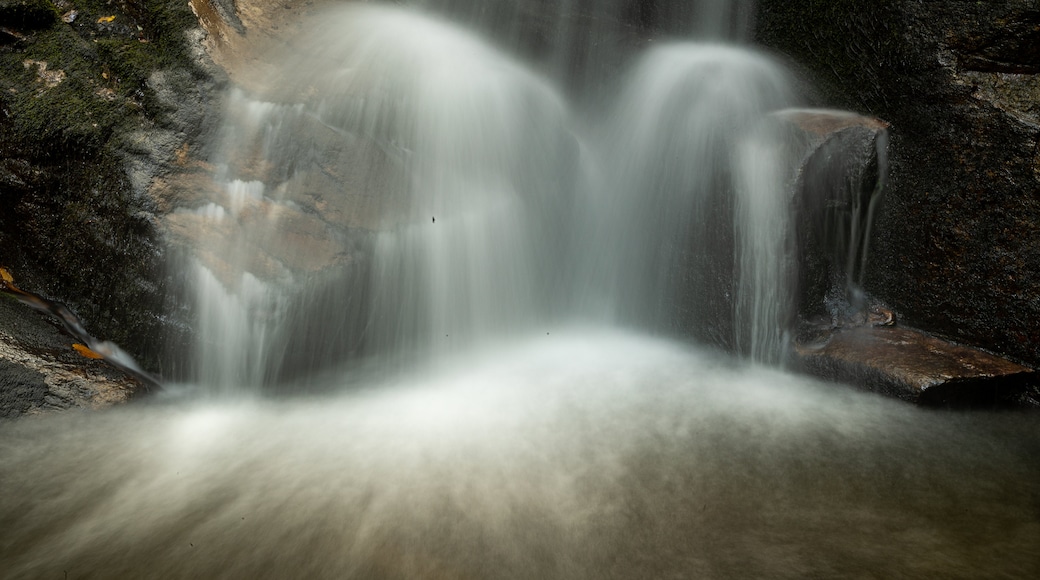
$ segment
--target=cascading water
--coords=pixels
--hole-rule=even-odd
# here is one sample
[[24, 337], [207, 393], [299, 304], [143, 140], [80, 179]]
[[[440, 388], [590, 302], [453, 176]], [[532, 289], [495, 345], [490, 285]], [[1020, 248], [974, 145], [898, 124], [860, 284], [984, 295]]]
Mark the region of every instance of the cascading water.
[[[359, 272], [343, 287], [342, 296], [371, 296], [360, 334], [365, 351], [408, 358], [450, 350], [544, 322], [560, 276], [559, 251], [567, 218], [566, 192], [578, 146], [568, 128], [564, 102], [546, 82], [469, 33], [429, 16], [390, 7], [354, 7], [331, 23], [308, 34], [307, 44], [288, 58], [278, 85], [267, 97], [281, 104], [236, 94], [230, 106], [254, 111], [251, 115], [230, 114], [220, 150], [228, 184], [242, 184], [242, 175], [265, 167], [264, 204], [294, 206], [303, 197], [351, 197], [368, 191], [378, 209], [351, 222], [322, 214], [329, 230], [321, 236], [349, 235], [348, 228], [365, 232], [371, 255], [366, 272]], [[242, 294], [241, 304], [228, 310], [259, 309], [267, 320], [262, 327], [237, 337], [219, 323], [241, 324], [241, 316], [215, 318], [217, 337], [202, 337], [206, 352], [226, 349], [220, 356], [230, 368], [204, 366], [217, 376], [202, 375], [199, 382], [224, 381], [240, 367], [238, 338], [253, 342], [268, 333], [291, 327], [279, 318], [298, 316], [299, 312], [256, 308], [256, 300]], [[270, 218], [248, 223], [235, 248], [223, 252], [255, 261], [248, 246], [277, 236], [284, 223]], [[344, 165], [321, 158], [329, 147], [352, 150], [350, 160], [379, 158], [390, 167], [380, 175], [368, 174], [370, 168]], [[263, 293], [278, 285], [281, 292], [298, 292], [291, 263], [270, 259], [261, 264], [283, 280], [266, 280]], [[266, 372], [249, 374], [243, 384], [276, 376], [278, 352], [269, 352]], [[344, 177], [316, 191], [311, 173], [320, 171]], [[210, 302], [211, 287], [199, 283], [201, 305]], [[199, 329], [205, 335], [214, 320], [207, 320]], [[251, 283], [264, 274], [249, 273]], [[316, 144], [312, 132], [322, 133]], [[321, 308], [340, 308], [334, 302]]]
[[[328, 12], [298, 40], [267, 91], [232, 91], [214, 162], [217, 185], [207, 201], [169, 216], [174, 230], [192, 230], [200, 242], [188, 270], [197, 289], [199, 382], [221, 400], [175, 396], [106, 413], [0, 424], [0, 565], [7, 578], [578, 578], [1034, 577], [1040, 560], [1040, 434], [1035, 417], [931, 413], [650, 334], [693, 336], [763, 363], [781, 360], [792, 303], [794, 236], [789, 194], [795, 165], [783, 127], [770, 112], [794, 102], [783, 73], [767, 58], [729, 45], [655, 42], [624, 79], [604, 83], [600, 71], [567, 83], [533, 72], [598, 67], [635, 46], [606, 24], [553, 48], [572, 53], [520, 63], [519, 31], [495, 48], [482, 35], [417, 9], [350, 3]], [[616, 8], [655, 17], [654, 2], [561, 2], [580, 9], [564, 27]], [[490, 34], [503, 30], [507, 3], [468, 4], [467, 21]], [[742, 2], [671, 3], [677, 14], [717, 14], [733, 30]], [[309, 396], [263, 398], [239, 396], [280, 382]], [[461, 2], [425, 3], [457, 17]], [[693, 17], [668, 29], [683, 33], [700, 29]], [[516, 13], [535, 14], [544, 2], [520, 2]], [[611, 83], [619, 87], [616, 102], [596, 94]], [[612, 57], [581, 49], [591, 37]]]
[[[785, 169], [774, 160], [778, 140], [766, 140], [767, 113], [794, 100], [782, 70], [766, 58], [741, 49], [719, 45], [673, 44], [653, 49], [636, 68], [601, 140], [606, 146], [599, 186], [584, 199], [589, 219], [580, 252], [591, 267], [584, 282], [595, 288], [608, 288], [608, 298], [621, 320], [664, 327], [679, 320], [694, 328], [678, 329], [695, 335], [697, 327], [716, 333], [708, 336], [725, 345], [735, 344], [758, 361], [777, 362], [781, 344], [766, 337], [782, 324], [777, 313], [788, 300], [783, 269], [787, 267]], [[693, 311], [684, 321], [675, 314], [683, 308]], [[736, 321], [728, 323], [735, 308]]]
[[[563, 96], [549, 82], [472, 33], [418, 11], [376, 6], [351, 6], [324, 18], [282, 63], [282, 74], [264, 96], [234, 95], [220, 151], [230, 216], [241, 215], [242, 199], [267, 205], [311, 204], [334, 236], [368, 235], [370, 259], [344, 283], [343, 296], [368, 296], [367, 315], [357, 333], [361, 351], [398, 357], [398, 364], [579, 317], [594, 323], [622, 323], [674, 332], [673, 313], [683, 306], [691, 312], [681, 327], [712, 329], [707, 338], [766, 362], [780, 361], [787, 302], [783, 169], [770, 159], [772, 143], [753, 147], [768, 113], [795, 101], [781, 69], [764, 56], [722, 45], [670, 43], [650, 51], [635, 68], [617, 103], [601, 114], [570, 115]], [[241, 355], [258, 347], [235, 344], [236, 332], [217, 327], [215, 336], [205, 337], [213, 321], [239, 324], [244, 315], [212, 317], [204, 307], [202, 360], [224, 360], [227, 366], [205, 364], [200, 383], [225, 383], [242, 368]], [[247, 261], [258, 262], [246, 245], [279, 237], [279, 219], [252, 220], [225, 255], [238, 256], [251, 288], [260, 280], [294, 293], [293, 264], [270, 259], [259, 262], [277, 278], [251, 271]], [[265, 310], [243, 293], [242, 303], [227, 310], [264, 311], [265, 322], [239, 337], [254, 344], [293, 327], [279, 319], [301, 315], [279, 304]], [[241, 384], [274, 379], [281, 353], [270, 351]], [[330, 216], [314, 199], [337, 199], [348, 214], [366, 214], [354, 222]], [[252, 195], [230, 194], [244, 183], [258, 184]], [[336, 179], [317, 184], [310, 173], [335, 174]], [[345, 161], [328, 156], [329, 149], [351, 151]], [[275, 337], [272, 344], [282, 345], [292, 337]], [[723, 10], [712, 18], [732, 20]], [[253, 296], [274, 292], [267, 285]], [[343, 352], [324, 363], [340, 362]]]

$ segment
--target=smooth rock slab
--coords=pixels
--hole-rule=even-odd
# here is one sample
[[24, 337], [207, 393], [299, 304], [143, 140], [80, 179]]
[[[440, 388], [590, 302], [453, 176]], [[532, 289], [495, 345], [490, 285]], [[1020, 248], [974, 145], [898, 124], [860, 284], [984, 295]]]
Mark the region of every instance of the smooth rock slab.
[[870, 390], [925, 406], [944, 407], [1009, 407], [1036, 406], [1040, 372], [980, 350], [948, 342], [915, 330], [893, 326], [863, 326], [836, 330], [820, 342], [796, 345], [796, 357], [807, 372], [824, 378], [852, 383]]

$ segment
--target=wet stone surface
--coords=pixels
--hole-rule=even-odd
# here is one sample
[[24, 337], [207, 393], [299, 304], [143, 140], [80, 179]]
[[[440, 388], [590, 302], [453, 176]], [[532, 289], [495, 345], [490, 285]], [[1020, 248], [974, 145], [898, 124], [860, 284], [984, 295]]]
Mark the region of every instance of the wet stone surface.
[[1035, 370], [981, 350], [951, 343], [912, 329], [895, 326], [860, 326], [833, 330], [810, 343], [801, 344], [796, 347], [796, 357], [800, 365], [810, 373], [829, 379], [853, 383], [872, 391], [931, 407], [972, 408], [1006, 407], [1011, 408], [1040, 408], [1040, 375]]
[[39, 408], [49, 403], [49, 399], [61, 403], [57, 399], [48, 394], [49, 390], [42, 373], [5, 359], [0, 359], [0, 417], [8, 418], [18, 416], [35, 407]]
[[1035, 224], [1040, 222], [1038, 143], [1040, 128], [1037, 34], [1040, 29], [1040, 11], [1032, 0], [1009, 0], [1005, 2], [888, 0], [867, 3], [844, 0], [829, 2], [763, 0], [759, 4], [756, 40], [787, 55], [815, 90], [818, 102], [880, 117], [891, 123], [890, 176], [871, 249], [866, 290], [898, 311], [907, 323], [960, 343], [976, 345], [1033, 366], [1040, 362], [1040, 241]]
[[56, 324], [7, 296], [0, 296], [0, 420], [78, 408], [98, 409], [128, 401], [142, 389], [139, 382], [102, 362], [82, 357], [73, 350], [72, 345], [75, 341], [60, 331]]

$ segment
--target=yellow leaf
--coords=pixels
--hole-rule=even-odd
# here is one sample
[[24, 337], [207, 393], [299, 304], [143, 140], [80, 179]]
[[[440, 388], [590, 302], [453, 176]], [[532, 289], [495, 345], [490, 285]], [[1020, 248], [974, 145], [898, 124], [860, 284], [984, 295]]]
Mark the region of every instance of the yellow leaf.
[[3, 282], [8, 283], [13, 283], [13, 276], [4, 268], [0, 268], [0, 278], [2, 278]]
[[114, 21], [116, 17], [117, 16], [111, 15], [113, 16], [106, 16], [99, 18], [97, 22], [100, 23], [110, 23]]
[[80, 343], [72, 344], [73, 349], [81, 355], [87, 358], [94, 359], [103, 359], [104, 356], [92, 350], [88, 347]]

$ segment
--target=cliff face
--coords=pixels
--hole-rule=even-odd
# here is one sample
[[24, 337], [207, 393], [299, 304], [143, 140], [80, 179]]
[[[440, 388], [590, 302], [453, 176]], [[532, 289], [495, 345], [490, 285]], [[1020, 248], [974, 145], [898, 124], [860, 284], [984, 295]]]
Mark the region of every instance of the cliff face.
[[882, 0], [877, 2], [761, 0], [756, 39], [791, 58], [817, 88], [820, 104], [841, 106], [891, 121], [891, 164], [889, 186], [876, 229], [867, 282], [869, 291], [898, 310], [904, 323], [928, 330], [957, 341], [979, 346], [1034, 365], [1040, 364], [1040, 221], [1040, 76], [1040, 10], [1029, 0], [986, 1]]
[[172, 0], [55, 0], [0, 0], [0, 259], [26, 289], [66, 303], [84, 319], [89, 331], [123, 345], [146, 366], [157, 371], [167, 338], [178, 335], [178, 324], [167, 315], [172, 280], [164, 268], [165, 252], [159, 233], [156, 203], [147, 195], [150, 182], [183, 160], [206, 127], [215, 69], [205, 66], [197, 20], [185, 2]]

